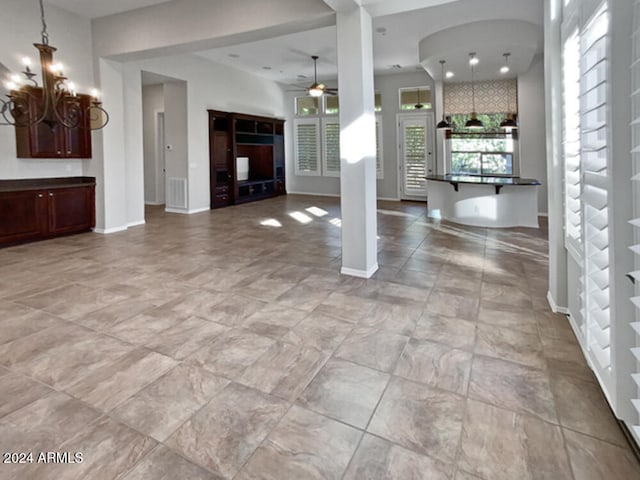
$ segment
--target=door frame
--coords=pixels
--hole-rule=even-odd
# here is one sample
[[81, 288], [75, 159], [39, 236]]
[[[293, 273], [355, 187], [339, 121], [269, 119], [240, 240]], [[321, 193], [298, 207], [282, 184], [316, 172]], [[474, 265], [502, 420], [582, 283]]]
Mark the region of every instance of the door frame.
[[156, 111], [156, 176], [156, 204], [163, 205], [166, 203], [166, 166], [165, 143], [165, 115], [164, 111]]
[[413, 112], [405, 112], [396, 114], [396, 136], [397, 174], [397, 187], [398, 197], [400, 200], [421, 201], [426, 201], [426, 198], [404, 194], [404, 158], [402, 150], [403, 136], [401, 128], [401, 124], [403, 120], [420, 119], [425, 119], [426, 124], [427, 168], [427, 172], [433, 174], [436, 172], [435, 143], [435, 133], [434, 112], [430, 110], [427, 111]]

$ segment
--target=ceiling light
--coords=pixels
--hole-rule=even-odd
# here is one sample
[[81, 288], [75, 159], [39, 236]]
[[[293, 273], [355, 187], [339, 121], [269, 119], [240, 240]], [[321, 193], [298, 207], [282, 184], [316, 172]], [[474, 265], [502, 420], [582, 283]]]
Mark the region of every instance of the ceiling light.
[[31, 61], [27, 56], [21, 60], [25, 70], [21, 73], [26, 77], [27, 83], [11, 82], [8, 86], [10, 90], [7, 101], [0, 99], [0, 114], [8, 125], [23, 127], [43, 123], [53, 127], [61, 125], [67, 128], [85, 128], [98, 129], [102, 128], [108, 123], [109, 117], [95, 95], [84, 102], [75, 91], [75, 86], [66, 83], [67, 79], [63, 73], [63, 66], [59, 63], [54, 63], [53, 55], [57, 48], [50, 46], [44, 11], [43, 0], [39, 0], [42, 26], [41, 35], [41, 43], [33, 44], [39, 52], [42, 82], [40, 87], [34, 77], [38, 75], [31, 70]]
[[455, 76], [455, 74], [451, 71], [447, 71], [445, 75], [445, 78], [449, 79]]
[[442, 116], [442, 120], [437, 124], [436, 128], [439, 130], [451, 130], [451, 124], [446, 120], [445, 115], [444, 91], [444, 87], [445, 67], [445, 60], [440, 60], [441, 67], [443, 78], [442, 93], [443, 99]]
[[508, 63], [508, 59], [510, 55], [510, 53], [504, 53], [503, 55], [505, 59], [505, 61], [504, 65], [500, 68], [500, 72], [501, 74], [505, 74], [509, 72], [510, 70]]
[[469, 63], [471, 67], [471, 76], [472, 98], [472, 107], [471, 118], [465, 124], [465, 128], [472, 129], [481, 129], [484, 127], [482, 122], [477, 118], [477, 114], [475, 110], [475, 99], [474, 76], [474, 66], [479, 62], [473, 62], [472, 60], [476, 59], [475, 53], [469, 53], [470, 58]]
[[470, 58], [469, 61], [469, 65], [474, 66], [478, 64], [479, 63], [479, 59], [476, 57], [476, 53], [474, 52], [473, 52], [469, 54]]

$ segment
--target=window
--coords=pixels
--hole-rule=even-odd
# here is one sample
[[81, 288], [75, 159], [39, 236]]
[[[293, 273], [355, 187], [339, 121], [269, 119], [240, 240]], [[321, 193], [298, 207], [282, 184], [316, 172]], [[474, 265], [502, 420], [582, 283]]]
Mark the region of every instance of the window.
[[320, 164], [319, 149], [320, 145], [319, 124], [319, 120], [316, 118], [303, 119], [294, 119], [294, 128], [295, 160], [296, 158], [295, 169], [296, 175], [311, 175], [315, 176], [320, 175]]
[[424, 86], [419, 87], [403, 88], [399, 89], [400, 105], [400, 110], [417, 110], [416, 105], [423, 105], [423, 109], [432, 109], [431, 98], [431, 91], [430, 87]]
[[296, 109], [296, 116], [314, 116], [320, 114], [320, 97], [303, 96], [305, 97], [296, 97], [295, 101]]
[[450, 172], [456, 174], [497, 175], [514, 176], [516, 172], [514, 167], [515, 161], [517, 130], [506, 132], [498, 126], [504, 118], [504, 114], [485, 114], [477, 115], [485, 127], [482, 132], [474, 132], [463, 127], [471, 115], [452, 115], [451, 119], [455, 129], [449, 134], [447, 145], [450, 158]]
[[374, 98], [374, 109], [376, 113], [378, 113], [382, 111], [381, 96], [381, 94], [377, 92], [376, 91]]
[[[325, 95], [321, 97], [299, 97], [295, 98], [296, 113], [297, 117], [294, 121], [295, 167], [296, 175], [340, 177], [340, 126], [338, 117], [339, 107], [339, 96]], [[376, 115], [376, 175], [379, 179], [383, 178], [382, 115]], [[381, 101], [380, 94], [376, 93], [375, 101], [376, 109], [381, 109]]]

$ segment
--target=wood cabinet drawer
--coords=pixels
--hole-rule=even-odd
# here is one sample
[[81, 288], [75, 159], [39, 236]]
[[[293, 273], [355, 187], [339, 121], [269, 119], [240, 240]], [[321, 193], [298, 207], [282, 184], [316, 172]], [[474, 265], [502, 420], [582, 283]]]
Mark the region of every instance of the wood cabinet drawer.
[[228, 194], [229, 190], [229, 187], [225, 185], [223, 186], [217, 186], [215, 189], [216, 196], [217, 195]]

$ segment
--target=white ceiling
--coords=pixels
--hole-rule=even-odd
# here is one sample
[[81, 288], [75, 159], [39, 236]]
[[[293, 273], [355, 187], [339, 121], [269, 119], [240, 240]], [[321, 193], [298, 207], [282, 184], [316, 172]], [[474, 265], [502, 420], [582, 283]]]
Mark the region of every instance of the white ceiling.
[[[444, 59], [452, 66], [457, 65], [455, 81], [467, 81], [470, 73], [463, 68], [468, 51], [482, 52], [483, 61], [477, 70], [476, 79], [495, 77], [504, 52], [511, 51], [512, 75], [528, 69], [534, 53], [542, 50], [543, 0], [362, 0], [373, 16], [374, 42], [374, 67], [377, 74], [424, 71], [419, 58], [418, 45], [423, 38], [448, 29], [475, 22], [493, 20], [517, 20], [531, 23], [539, 29], [538, 41], [520, 50], [521, 43], [509, 38], [493, 39], [485, 45], [478, 43], [476, 39], [463, 33], [456, 36], [456, 41], [439, 52], [438, 59]], [[313, 63], [310, 55], [319, 55], [318, 76], [321, 81], [336, 80], [337, 74], [336, 27], [332, 26], [249, 43], [234, 45], [196, 53], [201, 56], [278, 82], [308, 86], [313, 78]], [[165, 0], [45, 0], [49, 3], [90, 18], [94, 18], [166, 2]], [[429, 66], [436, 61], [432, 59], [422, 63], [436, 78], [440, 74]], [[401, 13], [392, 13], [407, 8], [414, 9]], [[325, 0], [330, 4], [341, 0]]]

